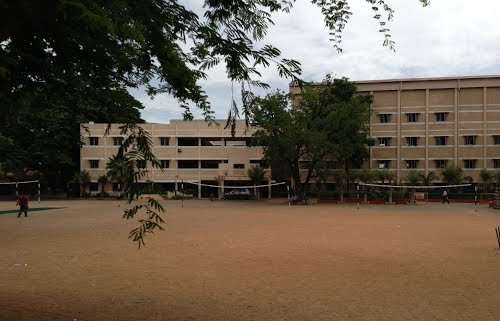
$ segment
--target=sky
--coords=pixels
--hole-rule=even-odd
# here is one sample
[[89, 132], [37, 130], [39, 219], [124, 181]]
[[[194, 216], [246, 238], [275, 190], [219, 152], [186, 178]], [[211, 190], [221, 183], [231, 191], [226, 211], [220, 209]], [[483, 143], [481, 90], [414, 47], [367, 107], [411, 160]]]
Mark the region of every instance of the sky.
[[[395, 11], [395, 19], [388, 24], [393, 39], [396, 43], [394, 52], [383, 46], [383, 34], [379, 33], [379, 24], [373, 18], [371, 7], [365, 0], [350, 0], [349, 4], [353, 13], [342, 35], [342, 53], [338, 53], [329, 40], [329, 35], [319, 8], [305, 0], [297, 0], [289, 14], [281, 13], [273, 16], [274, 23], [263, 42], [274, 45], [281, 50], [283, 57], [299, 60], [302, 67], [302, 79], [309, 81], [321, 81], [327, 73], [356, 80], [483, 75], [500, 75], [500, 60], [497, 56], [500, 51], [500, 31], [499, 24], [500, 0], [431, 0], [431, 5], [423, 8], [418, 0], [386, 0]], [[232, 85], [225, 75], [223, 65], [208, 71], [208, 78], [201, 83], [207, 93], [217, 119], [225, 119], [229, 110], [232, 93]], [[165, 94], [159, 95], [152, 100], [141, 90], [132, 90], [131, 93], [146, 106], [141, 115], [147, 122], [166, 123], [171, 119], [182, 119], [182, 110], [178, 106], [178, 102]], [[270, 92], [279, 89], [288, 91], [289, 79], [280, 78], [275, 68], [263, 70], [262, 80], [271, 86]], [[184, 0], [186, 7], [199, 7], [202, 0]], [[199, 119], [202, 114], [193, 108], [194, 117]], [[234, 93], [239, 92], [239, 86], [234, 84]], [[264, 90], [256, 93], [264, 96]]]

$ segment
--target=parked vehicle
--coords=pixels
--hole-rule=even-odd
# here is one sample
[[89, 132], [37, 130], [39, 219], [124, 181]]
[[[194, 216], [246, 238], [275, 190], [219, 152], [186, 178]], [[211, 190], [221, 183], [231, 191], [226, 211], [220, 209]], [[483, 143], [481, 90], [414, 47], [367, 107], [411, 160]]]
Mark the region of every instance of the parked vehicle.
[[239, 200], [252, 199], [253, 195], [250, 189], [246, 188], [243, 188], [239, 189], [234, 189], [224, 194], [224, 199], [233, 200]]

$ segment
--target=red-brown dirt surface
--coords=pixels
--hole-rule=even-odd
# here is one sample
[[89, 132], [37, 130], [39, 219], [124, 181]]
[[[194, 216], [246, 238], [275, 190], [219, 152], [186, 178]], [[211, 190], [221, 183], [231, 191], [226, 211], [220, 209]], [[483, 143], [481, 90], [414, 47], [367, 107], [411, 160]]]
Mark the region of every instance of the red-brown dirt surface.
[[[167, 230], [148, 237], [146, 246], [140, 250], [127, 237], [134, 223], [122, 220], [123, 201], [86, 201], [32, 202], [31, 207], [64, 207], [45, 211], [32, 212], [30, 217], [17, 219], [16, 214], [0, 214], [0, 320], [85, 320], [89, 321], [116, 320], [130, 321], [145, 320], [351, 320], [355, 321], [403, 320], [500, 321], [500, 252], [497, 248], [494, 227], [500, 226], [500, 214], [482, 205], [476, 213], [470, 204], [360, 207], [329, 204], [291, 207], [277, 202], [225, 202], [187, 201], [182, 209], [178, 201], [167, 201]], [[13, 203], [0, 203], [0, 210], [14, 209]]]

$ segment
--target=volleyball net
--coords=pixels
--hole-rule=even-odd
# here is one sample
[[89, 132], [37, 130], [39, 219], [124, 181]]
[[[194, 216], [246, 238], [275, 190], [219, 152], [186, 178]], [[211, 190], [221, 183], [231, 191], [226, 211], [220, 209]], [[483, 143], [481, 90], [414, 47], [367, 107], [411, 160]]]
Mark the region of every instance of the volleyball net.
[[13, 199], [17, 198], [17, 196], [22, 194], [30, 196], [32, 200], [36, 199], [40, 201], [40, 180], [33, 180], [31, 181], [7, 182], [0, 182], [0, 197], [7, 199]]
[[235, 196], [242, 195], [250, 195], [256, 197], [266, 197], [269, 189], [275, 187], [284, 187], [288, 182], [273, 182], [265, 184], [248, 185], [248, 180], [241, 185], [236, 185], [234, 181], [230, 184], [226, 185], [218, 184], [205, 183], [194, 181], [183, 181], [180, 186], [181, 190], [185, 190], [182, 184], [187, 184], [191, 186], [201, 190], [202, 197], [216, 196], [222, 198], [231, 195]]
[[[366, 183], [361, 181], [357, 183], [359, 186], [372, 187], [376, 188], [381, 189], [388, 193], [388, 199], [389, 203], [393, 203], [393, 200], [397, 198], [401, 198], [401, 194], [403, 194], [403, 198], [407, 198], [407, 203], [414, 204], [418, 203], [422, 204], [423, 203], [427, 204], [429, 201], [429, 192], [438, 190], [440, 191], [454, 189], [454, 188], [469, 187], [474, 185], [470, 183], [466, 184], [440, 185], [398, 185], [388, 184]], [[366, 194], [367, 190], [365, 187], [364, 191]]]

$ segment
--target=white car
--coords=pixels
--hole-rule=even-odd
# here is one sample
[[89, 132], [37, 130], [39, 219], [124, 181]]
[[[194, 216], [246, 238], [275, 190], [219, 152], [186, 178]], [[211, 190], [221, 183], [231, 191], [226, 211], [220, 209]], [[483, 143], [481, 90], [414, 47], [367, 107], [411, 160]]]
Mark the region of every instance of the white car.
[[226, 195], [252, 195], [251, 191], [249, 189], [245, 188], [241, 189], [234, 189], [225, 194]]

